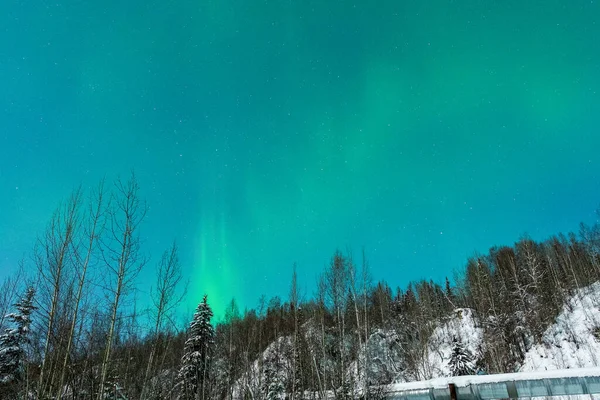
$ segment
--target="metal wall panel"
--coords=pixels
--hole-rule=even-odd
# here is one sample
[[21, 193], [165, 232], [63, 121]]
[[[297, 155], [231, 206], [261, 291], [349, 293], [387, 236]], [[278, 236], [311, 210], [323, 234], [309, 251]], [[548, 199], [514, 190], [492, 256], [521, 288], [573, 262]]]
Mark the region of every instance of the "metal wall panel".
[[[388, 398], [394, 400], [489, 400], [508, 399], [573, 395], [600, 394], [600, 370], [597, 376], [576, 376], [575, 371], [567, 370], [563, 376], [557, 376], [556, 371], [544, 374], [529, 374], [533, 379], [521, 379], [519, 374], [498, 375], [494, 376], [457, 378], [456, 383], [452, 382], [451, 378], [448, 379], [448, 385], [455, 385], [456, 391], [456, 399], [452, 399], [450, 387], [443, 387], [445, 383], [436, 382], [435, 387], [392, 392], [388, 394]], [[506, 382], [499, 379], [506, 377]]]

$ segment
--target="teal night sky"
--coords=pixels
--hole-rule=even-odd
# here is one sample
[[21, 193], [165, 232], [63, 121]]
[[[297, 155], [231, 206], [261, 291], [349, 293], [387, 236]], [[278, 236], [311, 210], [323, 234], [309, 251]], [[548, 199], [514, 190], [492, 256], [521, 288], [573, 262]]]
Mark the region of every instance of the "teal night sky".
[[[254, 306], [260, 294], [286, 295], [293, 261], [298, 263], [300, 281], [310, 296], [315, 277], [336, 248], [366, 249], [374, 277], [398, 286], [419, 278], [442, 279], [464, 265], [467, 256], [496, 244], [510, 244], [525, 232], [536, 238], [577, 228], [579, 221], [591, 222], [600, 198], [600, 1], [557, 0], [304, 0], [300, 1], [216, 0], [151, 0], [29, 1], [3, 0], [0, 11], [0, 279], [31, 247], [57, 204], [76, 185], [94, 186], [103, 175], [111, 180], [134, 169], [151, 208], [142, 232], [146, 250], [155, 259], [176, 238], [185, 270], [192, 281], [188, 306], [192, 308], [206, 290], [218, 314], [233, 295], [243, 305]], [[145, 292], [152, 281], [152, 265], [140, 278]]]

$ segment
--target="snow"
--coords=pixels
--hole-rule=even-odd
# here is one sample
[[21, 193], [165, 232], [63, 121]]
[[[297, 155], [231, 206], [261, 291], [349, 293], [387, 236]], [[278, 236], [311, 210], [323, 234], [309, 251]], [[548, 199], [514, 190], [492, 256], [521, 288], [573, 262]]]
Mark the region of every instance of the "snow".
[[543, 335], [542, 342], [534, 346], [527, 352], [523, 363], [519, 370], [524, 372], [529, 371], [595, 367], [600, 366], [600, 340], [593, 335], [596, 328], [600, 334], [600, 281], [590, 286], [579, 290], [567, 301], [555, 322]]
[[[455, 377], [449, 377], [448, 363], [453, 335], [459, 336], [474, 355], [482, 340], [482, 329], [477, 327], [471, 310], [461, 309], [454, 311], [457, 315], [436, 328], [429, 341], [427, 361], [426, 365], [434, 379], [416, 382], [396, 383], [388, 388], [393, 392], [409, 391], [414, 392], [448, 388], [449, 383], [453, 383], [458, 387], [466, 387], [472, 384], [484, 384], [511, 381], [534, 380], [557, 378], [586, 377], [600, 377], [600, 281], [590, 286], [576, 291], [571, 298], [567, 300], [563, 308], [553, 324], [544, 333], [541, 343], [535, 345], [528, 351], [518, 372], [505, 374]], [[572, 400], [584, 396], [569, 396]], [[558, 399], [567, 397], [562, 395]], [[585, 396], [588, 400], [591, 396]]]
[[[485, 384], [519, 380], [535, 380], [551, 378], [588, 377], [600, 377], [600, 281], [590, 286], [576, 291], [566, 302], [553, 324], [544, 332], [541, 342], [533, 345], [526, 353], [525, 358], [516, 372], [507, 374], [452, 377], [449, 364], [455, 336], [472, 355], [475, 361], [483, 344], [483, 331], [473, 310], [464, 308], [456, 310], [440, 321], [432, 321], [435, 325], [421, 360], [417, 377], [429, 380], [414, 382], [402, 382], [408, 377], [403, 375], [403, 361], [396, 333], [393, 329], [377, 329], [370, 336], [360, 355], [361, 364], [368, 358], [368, 380], [372, 386], [385, 381], [391, 377], [396, 381], [387, 388], [393, 392], [411, 391], [415, 392], [447, 388], [449, 383], [465, 388], [471, 384]], [[238, 379], [234, 387], [234, 397], [241, 395], [244, 387], [256, 393], [260, 388], [261, 364], [255, 359], [250, 373]], [[263, 361], [271, 353], [279, 353], [282, 363], [281, 374], [285, 374], [289, 363], [285, 349], [290, 346], [290, 337], [281, 337], [276, 341], [270, 344], [262, 355]], [[363, 377], [358, 375], [356, 359], [347, 368], [347, 374], [354, 377], [360, 391], [362, 387]], [[555, 399], [576, 399], [582, 396], [562, 396]], [[600, 399], [600, 397], [587, 395], [586, 399]]]
[[453, 338], [455, 337], [461, 341], [465, 349], [475, 356], [482, 342], [483, 334], [483, 330], [477, 326], [474, 315], [473, 310], [466, 308], [461, 308], [455, 310], [449, 319], [435, 329], [430, 338], [428, 344], [427, 361], [424, 365], [420, 375], [429, 378], [447, 377], [451, 375], [449, 363], [453, 348]]
[[251, 364], [249, 373], [245, 373], [238, 379], [234, 382], [233, 389], [233, 399], [243, 398], [243, 394], [245, 390], [249, 390], [256, 395], [261, 390], [262, 370], [262, 364], [271, 357], [277, 357], [282, 367], [278, 372], [280, 379], [283, 380], [287, 377], [285, 375], [289, 367], [291, 361], [285, 357], [285, 349], [291, 345], [292, 339], [289, 335], [288, 336], [280, 337], [275, 341], [267, 346], [260, 358], [256, 360]]
[[600, 377], [600, 367], [584, 368], [561, 370], [538, 371], [488, 375], [481, 375], [439, 378], [424, 381], [401, 383], [397, 383], [390, 386], [391, 391], [397, 392], [404, 391], [414, 391], [434, 389], [442, 389], [447, 388], [450, 383], [454, 383], [458, 387], [465, 387], [474, 384], [484, 384], [515, 381], [536, 380], [556, 378], [591, 377]]
[[[368, 369], [367, 374], [367, 381], [371, 384], [382, 382], [390, 382], [393, 378], [401, 373], [402, 357], [397, 335], [394, 330], [384, 329], [376, 329], [370, 336], [360, 354], [360, 363], [361, 367], [365, 365], [365, 358], [366, 356]], [[365, 370], [361, 369], [359, 374], [356, 360], [351, 363], [347, 374], [352, 377], [354, 382], [357, 382], [358, 386], [362, 388]]]

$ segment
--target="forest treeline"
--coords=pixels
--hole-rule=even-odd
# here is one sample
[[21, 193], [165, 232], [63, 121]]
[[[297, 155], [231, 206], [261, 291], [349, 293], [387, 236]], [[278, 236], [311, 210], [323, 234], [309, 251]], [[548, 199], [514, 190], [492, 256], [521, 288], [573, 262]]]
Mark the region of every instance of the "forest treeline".
[[[425, 280], [409, 284], [405, 289], [372, 280], [367, 255], [336, 251], [319, 277], [313, 295], [301, 296], [294, 267], [290, 269], [289, 296], [259, 299], [257, 307], [241, 311], [232, 299], [221, 322], [213, 323], [209, 298], [204, 297], [188, 326], [177, 326], [175, 310], [187, 294], [175, 243], [151, 264], [141, 249], [140, 225], [146, 215], [146, 204], [139, 196], [138, 184], [133, 176], [109, 186], [101, 182], [94, 191], [77, 190], [52, 214], [45, 231], [38, 237], [30, 257], [14, 275], [5, 279], [0, 290], [0, 399], [61, 399], [277, 399], [374, 398], [382, 394], [372, 389], [396, 380], [418, 380], [432, 378], [427, 365], [428, 340], [434, 329], [457, 308], [472, 308], [484, 335], [482, 346], [471, 356], [475, 369], [489, 373], [516, 371], [529, 349], [539, 341], [565, 304], [565, 299], [576, 290], [600, 280], [600, 225], [580, 225], [579, 232], [552, 237], [540, 243], [524, 236], [511, 246], [494, 247], [486, 254], [475, 255], [467, 260], [465, 268], [441, 284]], [[369, 347], [370, 339], [376, 332], [390, 332], [399, 357], [385, 361]], [[134, 283], [142, 268], [155, 270], [155, 282], [145, 303], [150, 309], [138, 309], [139, 294]]]

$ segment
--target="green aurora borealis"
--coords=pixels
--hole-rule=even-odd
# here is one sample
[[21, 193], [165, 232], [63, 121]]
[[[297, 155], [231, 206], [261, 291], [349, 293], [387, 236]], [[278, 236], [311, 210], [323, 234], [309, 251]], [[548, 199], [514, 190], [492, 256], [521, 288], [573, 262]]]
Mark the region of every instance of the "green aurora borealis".
[[[300, 281], [309, 296], [316, 276], [336, 248], [366, 249], [374, 277], [401, 286], [416, 278], [442, 279], [463, 266], [467, 256], [495, 245], [510, 244], [525, 232], [536, 238], [577, 228], [579, 221], [590, 222], [600, 199], [600, 1], [483, 0], [275, 1], [220, 0], [28, 2], [5, 0], [0, 7], [0, 279], [29, 250], [57, 204], [77, 183], [92, 186], [105, 175], [109, 180], [134, 168], [151, 209], [142, 232], [147, 252], [155, 259], [176, 238], [186, 274], [192, 280], [188, 305], [191, 309], [206, 291], [218, 313], [233, 296], [244, 306], [254, 306], [260, 294], [286, 296], [293, 261], [298, 263]], [[153, 282], [151, 267], [140, 278], [143, 291]]]

